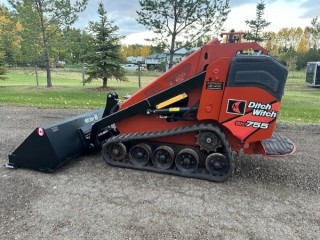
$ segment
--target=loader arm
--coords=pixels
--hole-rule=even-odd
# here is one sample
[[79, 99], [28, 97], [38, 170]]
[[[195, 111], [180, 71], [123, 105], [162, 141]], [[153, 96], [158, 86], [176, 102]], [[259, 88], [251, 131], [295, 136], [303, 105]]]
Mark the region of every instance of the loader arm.
[[203, 85], [205, 75], [205, 71], [193, 77], [170, 88], [145, 99], [133, 105], [129, 106], [103, 118], [92, 125], [90, 140], [89, 145], [92, 148], [97, 148], [100, 144], [98, 138], [99, 133], [105, 129], [113, 124], [118, 122], [124, 119], [135, 115], [142, 114], [147, 115], [149, 109], [153, 109], [158, 104], [164, 100], [162, 99], [167, 99], [171, 98], [175, 96], [191, 90], [192, 89]]

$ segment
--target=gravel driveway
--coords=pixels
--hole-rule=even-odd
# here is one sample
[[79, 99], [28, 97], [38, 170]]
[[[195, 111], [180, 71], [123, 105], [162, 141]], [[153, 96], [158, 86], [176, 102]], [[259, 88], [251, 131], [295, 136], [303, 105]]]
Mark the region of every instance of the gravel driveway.
[[[285, 158], [267, 158], [260, 156], [239, 156], [236, 161], [237, 165], [236, 174], [232, 180], [219, 184], [206, 181], [110, 167], [103, 162], [99, 154], [81, 157], [51, 175], [30, 170], [10, 170], [0, 166], [0, 239], [140, 239], [312, 239], [320, 239], [320, 125], [312, 126], [287, 126], [278, 124], [278, 131], [295, 142], [298, 151], [293, 155]], [[8, 160], [7, 155], [11, 152], [38, 126], [84, 112], [83, 110], [51, 109], [41, 109], [25, 107], [0, 106], [0, 165], [6, 164]]]

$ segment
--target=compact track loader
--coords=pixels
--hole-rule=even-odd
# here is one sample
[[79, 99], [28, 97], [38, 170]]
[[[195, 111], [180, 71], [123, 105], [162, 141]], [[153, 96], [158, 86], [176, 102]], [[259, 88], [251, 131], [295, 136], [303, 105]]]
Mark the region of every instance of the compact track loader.
[[112, 166], [144, 170], [221, 182], [226, 180], [233, 175], [235, 166], [234, 154], [241, 152], [245, 154], [260, 154], [270, 156], [284, 156], [294, 152], [295, 146], [290, 140], [274, 132], [287, 77], [287, 69], [273, 58], [267, 55], [267, 51], [256, 43], [250, 42], [241, 42], [241, 35], [235, 38], [226, 33], [226, 39], [234, 39], [223, 43], [216, 39], [204, 46], [125, 100], [120, 100], [116, 92], [107, 94], [107, 102], [105, 108], [94, 111], [65, 120], [37, 128], [9, 157], [8, 168], [28, 168], [47, 172], [51, 172], [75, 157], [86, 152], [101, 150], [102, 158]]

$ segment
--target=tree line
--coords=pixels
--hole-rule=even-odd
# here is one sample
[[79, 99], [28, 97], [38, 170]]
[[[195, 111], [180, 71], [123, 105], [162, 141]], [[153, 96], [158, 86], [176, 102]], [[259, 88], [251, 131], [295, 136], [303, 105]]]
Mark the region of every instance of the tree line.
[[[226, 20], [230, 11], [229, 0], [195, 0], [191, 1], [181, 0], [139, 0], [140, 8], [137, 12], [137, 22], [144, 25], [147, 29], [153, 31], [158, 36], [150, 40], [151, 45], [143, 46], [138, 44], [125, 46], [120, 44], [123, 37], [118, 34], [118, 28], [113, 21], [108, 19], [102, 1], [97, 5], [97, 13], [99, 20], [89, 22], [89, 26], [85, 29], [81, 29], [72, 27], [79, 15], [86, 7], [88, 0], [7, 0], [11, 7], [10, 10], [0, 3], [0, 79], [5, 71], [4, 65], [15, 66], [25, 66], [29, 65], [46, 68], [47, 74], [47, 87], [52, 86], [51, 77], [51, 68], [59, 61], [64, 61], [70, 64], [80, 64], [87, 63], [88, 76], [87, 81], [98, 78], [103, 80], [103, 85], [107, 86], [107, 79], [112, 76], [121, 81], [125, 80], [120, 64], [129, 56], [145, 56], [155, 53], [160, 53], [166, 50], [170, 53], [169, 66], [172, 66], [174, 53], [183, 47], [201, 46], [223, 31], [223, 24]], [[313, 19], [310, 26], [305, 28], [284, 28], [277, 32], [268, 32], [263, 31], [270, 23], [263, 18], [265, 2], [261, 0], [257, 3], [256, 19], [245, 21], [250, 29], [246, 34], [248, 40], [258, 42], [268, 49], [270, 54], [276, 57], [291, 69], [301, 69], [305, 67], [307, 61], [320, 60], [319, 54], [320, 25], [317, 17]]]
[[303, 28], [298, 27], [296, 28], [283, 28], [276, 32], [268, 32], [270, 39], [265, 42], [264, 45], [269, 52], [269, 54], [275, 56], [291, 70], [300, 70], [305, 68], [308, 61], [320, 61], [320, 23], [317, 16], [312, 19], [310, 26]]
[[309, 26], [305, 27], [304, 29], [299, 27], [295, 28], [283, 28], [276, 32], [268, 32], [262, 31], [272, 23], [263, 18], [264, 12], [266, 5], [264, 1], [260, 0], [256, 6], [256, 18], [252, 20], [246, 20], [245, 22], [251, 30], [246, 33], [245, 40], [258, 42], [266, 48], [269, 54], [275, 57], [291, 70], [300, 70], [305, 68], [308, 61], [320, 61], [320, 23], [317, 17], [313, 18]]
[[[85, 10], [88, 0], [8, 0], [12, 10], [0, 5], [1, 14], [0, 23], [1, 38], [0, 63], [4, 62], [9, 65], [32, 65], [45, 67], [47, 74], [47, 86], [52, 87], [51, 74], [51, 66], [56, 61], [62, 60], [72, 63], [87, 62], [89, 75], [88, 81], [97, 78], [103, 79], [105, 87], [108, 78], [114, 76], [119, 80], [124, 80], [119, 65], [124, 56], [137, 54], [137, 46], [122, 47], [122, 56], [120, 41], [122, 37], [117, 34], [118, 27], [108, 19], [102, 1], [99, 4], [97, 12], [101, 20], [95, 22], [90, 22], [88, 29], [77, 29], [71, 27], [78, 17], [79, 13]], [[165, 0], [139, 0], [141, 10], [137, 12], [138, 16], [136, 20], [147, 28], [158, 34], [159, 38], [151, 40], [155, 43], [155, 48], [142, 47], [139, 55], [150, 54], [154, 50], [167, 49], [170, 53], [170, 65], [172, 65], [173, 54], [182, 47], [187, 46], [192, 42], [198, 40], [205, 35], [211, 33], [213, 28], [221, 26], [229, 13], [229, 0], [201, 0], [187, 1]], [[176, 44], [180, 40], [180, 45]]]

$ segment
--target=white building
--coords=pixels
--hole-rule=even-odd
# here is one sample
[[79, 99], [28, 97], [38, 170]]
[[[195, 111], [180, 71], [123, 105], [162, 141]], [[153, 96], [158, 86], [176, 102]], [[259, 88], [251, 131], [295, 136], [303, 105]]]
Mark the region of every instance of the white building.
[[[169, 52], [164, 52], [164, 53], [148, 55], [145, 59], [145, 63], [147, 67], [148, 71], [151, 68], [157, 69], [163, 71], [164, 71], [168, 70], [169, 66], [170, 54]], [[191, 54], [193, 52], [199, 48], [193, 48], [189, 50], [185, 48], [182, 48], [175, 52], [173, 58], [173, 63], [176, 64], [180, 62], [185, 58]]]

